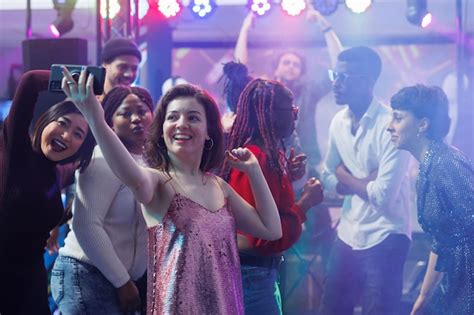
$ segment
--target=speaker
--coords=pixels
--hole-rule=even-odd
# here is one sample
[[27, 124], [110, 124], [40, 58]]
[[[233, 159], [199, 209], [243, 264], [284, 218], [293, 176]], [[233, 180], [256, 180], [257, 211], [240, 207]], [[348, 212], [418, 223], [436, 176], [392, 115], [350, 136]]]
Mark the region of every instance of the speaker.
[[52, 63], [53, 64], [70, 64], [85, 65], [88, 63], [87, 48], [87, 40], [78, 38], [55, 38], [53, 39], [27, 39], [22, 42], [23, 62], [23, 68], [25, 72], [29, 70], [40, 69], [49, 70]]

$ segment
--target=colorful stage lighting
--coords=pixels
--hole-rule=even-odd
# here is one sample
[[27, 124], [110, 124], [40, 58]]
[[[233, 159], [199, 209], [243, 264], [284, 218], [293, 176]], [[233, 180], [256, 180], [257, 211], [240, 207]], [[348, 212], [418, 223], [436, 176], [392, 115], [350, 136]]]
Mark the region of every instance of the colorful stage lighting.
[[214, 11], [215, 5], [211, 0], [193, 0], [190, 5], [192, 13], [199, 17], [199, 18], [203, 18], [207, 17]]
[[423, 27], [427, 27], [431, 23], [432, 17], [427, 8], [427, 0], [407, 0], [407, 7], [406, 16], [408, 21], [412, 24]]
[[257, 14], [257, 15], [262, 16], [268, 12], [271, 8], [271, 4], [269, 0], [250, 0], [250, 4], [249, 5], [251, 10]]
[[[139, 0], [139, 19], [143, 19], [146, 15], [147, 14], [149, 9], [149, 5], [148, 0]], [[131, 10], [131, 15], [134, 16], [135, 14], [135, 6], [134, 1], [132, 1]]]
[[282, 8], [288, 15], [293, 16], [297, 16], [306, 8], [306, 4], [305, 0], [282, 0], [281, 5]]
[[372, 0], [346, 0], [346, 6], [354, 13], [359, 14], [365, 12], [371, 4], [372, 2]]
[[159, 12], [165, 17], [167, 18], [171, 18], [176, 16], [181, 10], [181, 4], [176, 0], [158, 0], [157, 3]]
[[72, 18], [72, 12], [74, 9], [76, 4], [76, 0], [53, 0], [54, 9], [57, 11], [57, 16], [55, 20], [49, 26], [50, 30], [54, 37], [59, 37], [65, 34], [73, 29], [74, 25]]
[[338, 0], [314, 0], [314, 5], [313, 3], [314, 8], [322, 14], [322, 15], [327, 16], [332, 14], [337, 10], [338, 4]]
[[[108, 15], [109, 19], [114, 19], [116, 15], [120, 12], [121, 8], [119, 1], [120, 0], [109, 0], [109, 10]], [[105, 19], [107, 18], [107, 6], [106, 1], [101, 1], [101, 10], [100, 10], [102, 18]]]

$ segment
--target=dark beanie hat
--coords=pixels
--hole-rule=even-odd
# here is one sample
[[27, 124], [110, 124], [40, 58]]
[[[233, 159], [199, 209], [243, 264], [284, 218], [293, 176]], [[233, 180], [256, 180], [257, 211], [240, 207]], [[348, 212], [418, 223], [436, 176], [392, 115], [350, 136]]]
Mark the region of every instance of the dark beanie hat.
[[142, 56], [141, 58], [141, 53], [133, 40], [126, 38], [115, 38], [108, 41], [104, 46], [102, 50], [102, 56], [101, 61], [106, 63], [110, 63], [114, 59], [119, 56], [126, 55], [132, 55], [137, 57], [141, 62]]

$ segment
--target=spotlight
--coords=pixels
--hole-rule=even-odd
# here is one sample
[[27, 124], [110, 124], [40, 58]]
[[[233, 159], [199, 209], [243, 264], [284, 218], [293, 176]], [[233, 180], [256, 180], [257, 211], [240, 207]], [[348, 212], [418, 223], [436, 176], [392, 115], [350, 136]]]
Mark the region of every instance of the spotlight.
[[[107, 5], [106, 1], [101, 1], [101, 15], [103, 19], [109, 18], [110, 20], [114, 19], [121, 9], [121, 4], [120, 6], [119, 0], [109, 0], [108, 9], [108, 13], [107, 10]], [[134, 6], [131, 7], [134, 9]]]
[[297, 16], [306, 8], [306, 4], [305, 0], [282, 0], [281, 2], [281, 6], [282, 8], [288, 15], [293, 16]]
[[423, 28], [427, 26], [431, 23], [432, 17], [427, 8], [427, 0], [407, 0], [407, 7], [406, 16], [408, 21], [413, 24], [419, 26], [423, 27]]
[[76, 0], [53, 0], [54, 9], [57, 11], [57, 16], [54, 22], [50, 26], [50, 31], [55, 37], [59, 37], [72, 30], [74, 25], [72, 18], [72, 12], [74, 9], [76, 4]]
[[214, 12], [215, 7], [215, 3], [211, 0], [193, 0], [191, 3], [191, 12], [200, 18], [205, 18], [210, 16], [210, 14]]
[[[148, 12], [149, 8], [149, 4], [147, 0], [140, 0], [139, 3], [139, 19], [143, 19], [146, 15]], [[131, 8], [131, 15], [134, 16], [135, 14], [135, 5], [132, 5]]]
[[158, 0], [157, 3], [159, 12], [166, 18], [171, 18], [176, 16], [181, 10], [181, 3], [176, 0]]
[[268, 12], [271, 8], [272, 4], [271, 4], [270, 0], [250, 0], [249, 2], [249, 6], [251, 10], [257, 14], [257, 15], [262, 16]]
[[338, 0], [315, 0], [314, 3], [314, 8], [323, 15], [326, 16], [333, 14], [337, 9], [338, 5]]
[[370, 0], [346, 0], [345, 2], [347, 7], [354, 13], [359, 14], [365, 12], [371, 4], [373, 2]]

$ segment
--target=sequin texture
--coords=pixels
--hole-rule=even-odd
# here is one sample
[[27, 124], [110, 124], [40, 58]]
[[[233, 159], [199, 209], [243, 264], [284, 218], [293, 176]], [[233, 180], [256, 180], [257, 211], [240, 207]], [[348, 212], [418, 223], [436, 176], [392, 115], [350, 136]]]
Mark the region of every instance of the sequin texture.
[[474, 172], [472, 162], [456, 149], [440, 142], [432, 142], [421, 164], [416, 186], [417, 190], [417, 197], [418, 219], [424, 231], [430, 234], [433, 238], [432, 251], [438, 255], [436, 270], [445, 273], [439, 288], [433, 296], [431, 308], [437, 313], [442, 314], [470, 315], [474, 314]]
[[239, 258], [236, 240], [236, 231], [234, 218], [227, 205], [215, 211], [211, 211], [177, 192], [162, 223], [148, 229], [149, 245], [147, 314], [243, 314], [243, 300]]

